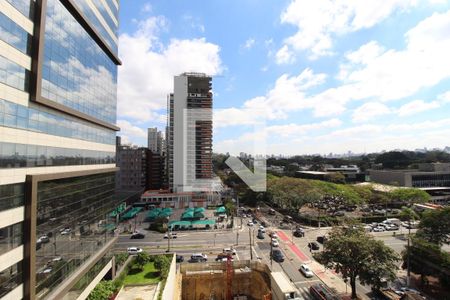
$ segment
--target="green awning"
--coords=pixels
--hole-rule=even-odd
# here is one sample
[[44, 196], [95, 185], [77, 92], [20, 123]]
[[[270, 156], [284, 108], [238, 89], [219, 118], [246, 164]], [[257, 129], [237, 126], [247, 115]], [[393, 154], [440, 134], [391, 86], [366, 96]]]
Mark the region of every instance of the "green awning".
[[223, 206], [220, 207], [216, 209], [216, 213], [225, 213], [226, 212], [226, 208]]

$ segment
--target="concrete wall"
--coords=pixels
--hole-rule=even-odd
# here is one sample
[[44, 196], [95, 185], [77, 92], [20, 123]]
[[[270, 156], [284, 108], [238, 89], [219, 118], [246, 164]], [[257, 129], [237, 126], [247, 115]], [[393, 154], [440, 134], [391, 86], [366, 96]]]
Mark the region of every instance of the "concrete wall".
[[162, 300], [172, 300], [177, 299], [179, 298], [175, 296], [179, 294], [178, 287], [179, 285], [177, 281], [178, 281], [178, 277], [176, 273], [176, 256], [174, 253], [170, 267], [169, 272], [164, 289], [162, 295]]
[[[383, 184], [391, 184], [395, 183], [399, 185], [400, 186], [408, 186], [408, 183], [406, 179], [408, 174], [404, 172], [398, 171], [373, 170], [369, 170], [370, 177], [370, 181]], [[409, 181], [409, 187], [411, 184], [410, 179]], [[410, 175], [409, 178], [411, 178]]]

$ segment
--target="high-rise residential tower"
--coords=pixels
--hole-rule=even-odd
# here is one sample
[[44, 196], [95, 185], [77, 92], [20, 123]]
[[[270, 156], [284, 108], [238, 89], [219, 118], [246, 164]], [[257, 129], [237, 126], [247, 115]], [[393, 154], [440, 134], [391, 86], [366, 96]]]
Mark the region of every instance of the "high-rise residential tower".
[[213, 102], [212, 95], [212, 78], [202, 73], [184, 73], [174, 78], [174, 93], [169, 95], [168, 100], [168, 129], [167, 146], [169, 187], [175, 192], [183, 192], [192, 190], [194, 180], [208, 180], [213, 178], [212, 161], [212, 106]]
[[158, 128], [154, 127], [155, 128], [148, 128], [148, 136], [147, 134], [148, 142], [148, 149], [153, 152], [151, 153], [162, 155], [163, 149], [163, 139], [161, 131], [158, 131]]
[[0, 256], [0, 299], [85, 299], [92, 288], [114, 266], [110, 249], [116, 238], [113, 230], [115, 221], [108, 217], [120, 200], [114, 197], [115, 158], [117, 66], [120, 62], [117, 55], [118, 0], [0, 0]]

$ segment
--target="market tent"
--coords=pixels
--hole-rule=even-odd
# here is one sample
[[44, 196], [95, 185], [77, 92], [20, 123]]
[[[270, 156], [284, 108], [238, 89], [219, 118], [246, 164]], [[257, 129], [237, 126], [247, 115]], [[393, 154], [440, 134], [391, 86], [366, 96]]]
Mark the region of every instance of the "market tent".
[[194, 214], [193, 211], [187, 211], [183, 213], [181, 217], [181, 220], [188, 220], [194, 218]]
[[186, 212], [194, 211], [194, 208], [186, 208], [185, 211]]
[[216, 214], [219, 214], [227, 212], [226, 211], [225, 207], [223, 206], [219, 207], [216, 209]]
[[195, 212], [193, 217], [197, 219], [203, 218], [206, 216], [201, 212]]
[[175, 229], [189, 229], [191, 226], [191, 222], [189, 221], [170, 221], [168, 226], [172, 231], [175, 227]]
[[198, 207], [194, 209], [194, 213], [201, 212], [202, 214], [205, 210], [206, 209], [202, 207]]

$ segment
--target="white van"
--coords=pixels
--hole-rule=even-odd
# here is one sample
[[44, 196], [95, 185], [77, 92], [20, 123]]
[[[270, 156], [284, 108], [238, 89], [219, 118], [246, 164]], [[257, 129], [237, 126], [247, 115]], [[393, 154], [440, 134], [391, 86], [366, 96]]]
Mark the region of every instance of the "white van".
[[399, 226], [401, 225], [401, 221], [397, 218], [390, 218], [386, 219], [383, 223], [392, 224]]

